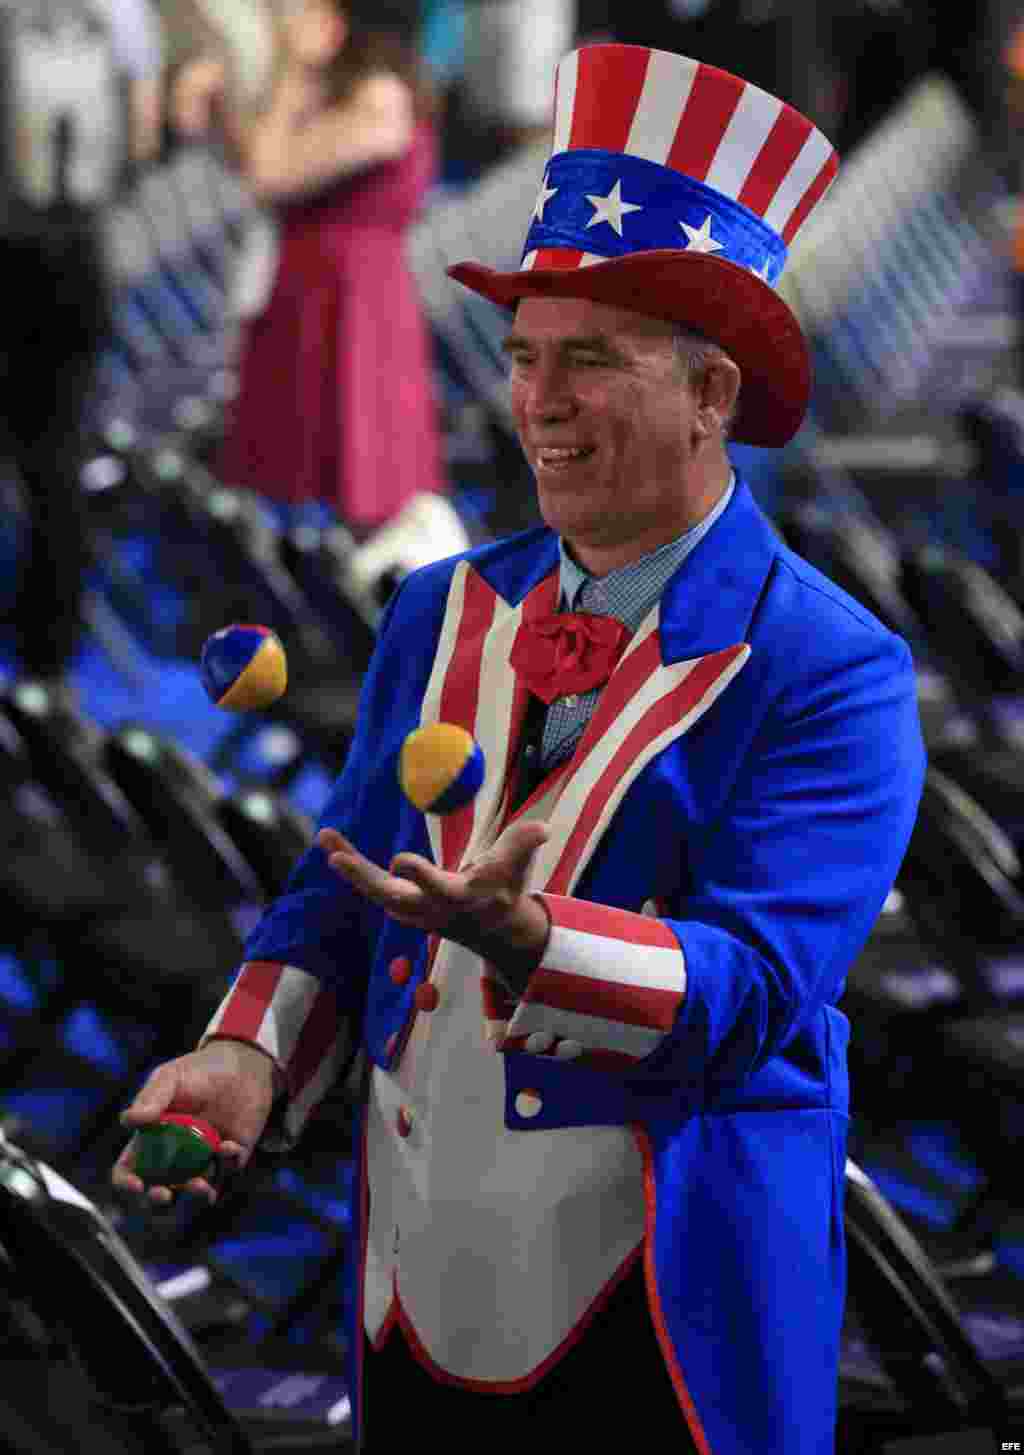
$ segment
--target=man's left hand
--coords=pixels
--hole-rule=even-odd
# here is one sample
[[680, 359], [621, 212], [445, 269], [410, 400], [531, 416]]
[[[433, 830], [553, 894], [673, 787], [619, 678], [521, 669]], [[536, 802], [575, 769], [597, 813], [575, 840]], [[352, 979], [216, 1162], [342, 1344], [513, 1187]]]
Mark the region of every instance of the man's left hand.
[[421, 855], [406, 852], [396, 855], [387, 871], [366, 858], [343, 836], [334, 829], [321, 829], [316, 840], [331, 867], [357, 891], [397, 921], [454, 940], [488, 959], [518, 989], [542, 956], [550, 926], [543, 903], [524, 892], [530, 862], [548, 836], [547, 824], [534, 820], [510, 825], [488, 851], [456, 872], [443, 869]]

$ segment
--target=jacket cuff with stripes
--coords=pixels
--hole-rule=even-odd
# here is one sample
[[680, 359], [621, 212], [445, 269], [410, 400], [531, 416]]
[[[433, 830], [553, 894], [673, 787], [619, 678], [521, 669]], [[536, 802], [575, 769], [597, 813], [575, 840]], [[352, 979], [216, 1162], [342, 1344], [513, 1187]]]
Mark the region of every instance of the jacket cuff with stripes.
[[686, 993], [686, 965], [679, 941], [665, 920], [575, 898], [545, 893], [538, 895], [551, 917], [551, 930], [546, 948], [518, 1003], [500, 1047], [502, 1052], [518, 1051], [612, 1071], [627, 1072], [658, 1049], [672, 1031]]
[[335, 993], [309, 972], [277, 961], [246, 961], [199, 1041], [200, 1047], [217, 1038], [235, 1039], [257, 1046], [270, 1056], [283, 1079], [283, 1092], [261, 1140], [261, 1147], [270, 1152], [287, 1152], [332, 1086], [341, 1079], [354, 1051], [348, 1019], [340, 1014]]

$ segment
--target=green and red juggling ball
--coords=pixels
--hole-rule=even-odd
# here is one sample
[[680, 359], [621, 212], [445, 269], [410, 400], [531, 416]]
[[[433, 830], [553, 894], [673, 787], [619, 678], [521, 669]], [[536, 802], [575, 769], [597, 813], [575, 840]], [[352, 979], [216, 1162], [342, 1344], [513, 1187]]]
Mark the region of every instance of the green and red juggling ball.
[[204, 1119], [185, 1113], [164, 1113], [157, 1122], [142, 1127], [136, 1132], [135, 1173], [148, 1186], [181, 1187], [194, 1178], [208, 1178], [216, 1170], [221, 1144], [220, 1135], [212, 1125]]

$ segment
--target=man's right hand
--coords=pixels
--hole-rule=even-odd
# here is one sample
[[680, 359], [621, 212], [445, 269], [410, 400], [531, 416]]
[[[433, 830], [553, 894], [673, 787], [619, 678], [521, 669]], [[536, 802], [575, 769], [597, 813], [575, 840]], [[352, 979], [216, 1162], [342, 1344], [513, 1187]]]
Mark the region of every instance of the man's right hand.
[[[266, 1125], [275, 1095], [275, 1064], [269, 1055], [250, 1043], [216, 1038], [202, 1048], [159, 1066], [151, 1073], [131, 1105], [121, 1115], [122, 1124], [133, 1129], [155, 1123], [166, 1111], [189, 1112], [210, 1122], [222, 1136], [221, 1156], [240, 1170], [246, 1165]], [[112, 1181], [117, 1188], [138, 1194], [147, 1194], [146, 1186], [134, 1171], [136, 1140], [133, 1136], [113, 1168]], [[218, 1191], [207, 1179], [195, 1178], [185, 1184], [185, 1190], [215, 1203]], [[148, 1199], [158, 1205], [170, 1204], [174, 1195], [169, 1187], [153, 1186], [148, 1189]]]

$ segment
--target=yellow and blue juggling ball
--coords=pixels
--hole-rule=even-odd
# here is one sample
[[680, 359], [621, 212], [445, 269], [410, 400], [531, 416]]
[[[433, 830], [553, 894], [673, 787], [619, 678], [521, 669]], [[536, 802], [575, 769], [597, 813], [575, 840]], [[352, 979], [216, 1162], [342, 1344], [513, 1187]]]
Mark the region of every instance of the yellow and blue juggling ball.
[[462, 807], [474, 797], [484, 781], [485, 763], [483, 752], [471, 734], [462, 726], [438, 721], [416, 729], [406, 737], [399, 754], [398, 777], [401, 789], [410, 802], [422, 812], [440, 815], [448, 814]]
[[283, 645], [275, 633], [265, 626], [235, 623], [216, 632], [208, 638], [202, 650], [200, 668], [204, 690], [217, 707], [239, 711], [264, 709], [282, 696], [287, 686], [287, 664]]

